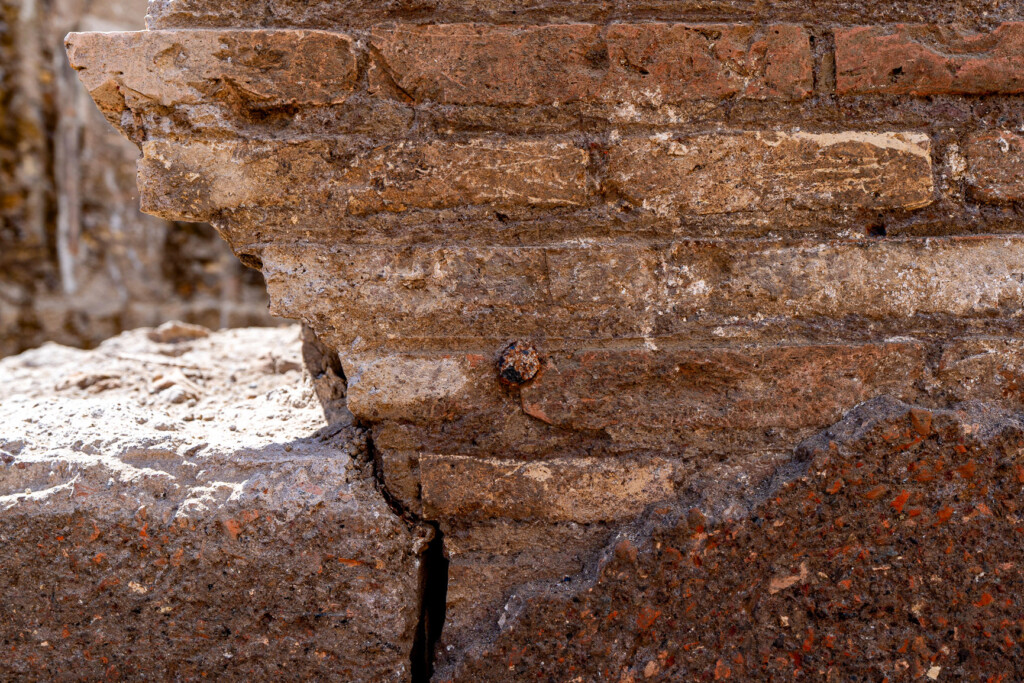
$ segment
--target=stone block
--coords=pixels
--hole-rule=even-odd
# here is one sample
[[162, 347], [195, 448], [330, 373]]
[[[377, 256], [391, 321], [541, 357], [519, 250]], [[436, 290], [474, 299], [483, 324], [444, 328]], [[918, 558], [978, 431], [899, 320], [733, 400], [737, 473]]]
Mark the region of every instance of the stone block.
[[6, 560], [0, 564], [0, 638], [6, 643], [0, 678], [41, 679], [74, 675], [92, 679], [248, 678], [289, 680], [333, 676], [356, 681], [411, 681], [422, 614], [423, 555], [434, 530], [399, 519], [377, 492], [362, 433], [352, 428], [324, 429], [321, 411], [300, 371], [298, 329], [242, 330], [165, 343], [147, 338], [145, 330], [122, 335], [87, 353], [50, 345], [0, 362], [0, 542]]

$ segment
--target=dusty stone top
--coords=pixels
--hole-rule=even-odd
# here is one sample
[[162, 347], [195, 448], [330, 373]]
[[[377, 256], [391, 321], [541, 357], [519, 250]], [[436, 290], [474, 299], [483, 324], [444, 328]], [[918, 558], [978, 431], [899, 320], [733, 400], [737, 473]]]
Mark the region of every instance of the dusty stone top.
[[[140, 505], [152, 506], [178, 519], [213, 515], [228, 499], [271, 498], [263, 503], [294, 512], [325, 500], [326, 493], [303, 486], [303, 467], [326, 467], [343, 472], [365, 447], [355, 439], [327, 459], [317, 432], [325, 426], [323, 413], [301, 368], [298, 327], [271, 330], [243, 329], [214, 333], [173, 324], [158, 331], [136, 330], [111, 339], [92, 352], [52, 344], [0, 361], [0, 413], [3, 417], [0, 452], [4, 465], [0, 481], [0, 509], [102, 506], [130, 491]], [[291, 464], [267, 480], [265, 465]], [[199, 338], [180, 340], [184, 333], [198, 334]], [[153, 339], [180, 339], [172, 344]]]
[[327, 427], [311, 383], [300, 367], [300, 329], [243, 329], [214, 333], [198, 327], [171, 323], [160, 328], [125, 333], [88, 352], [52, 344], [0, 361], [0, 541], [6, 561], [0, 564], [0, 595], [4, 595], [4, 618], [0, 628], [6, 651], [0, 669], [2, 679], [49, 679], [72, 668], [84, 678], [138, 680], [338, 678], [355, 681], [407, 681], [422, 664], [423, 555], [434, 531], [399, 517], [376, 488], [364, 430], [342, 425]]

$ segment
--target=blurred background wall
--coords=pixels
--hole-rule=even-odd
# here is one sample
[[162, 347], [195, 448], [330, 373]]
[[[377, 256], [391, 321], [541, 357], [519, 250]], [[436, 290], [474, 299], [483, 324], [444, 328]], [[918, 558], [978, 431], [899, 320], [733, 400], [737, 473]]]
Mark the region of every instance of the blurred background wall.
[[209, 225], [170, 223], [139, 213], [135, 177], [136, 148], [116, 133], [102, 117], [66, 62], [62, 38], [70, 31], [137, 30], [143, 28], [146, 0], [0, 0], [0, 357], [52, 340], [75, 346], [90, 346], [123, 330], [178, 318], [213, 328], [274, 323], [266, 311], [265, 293], [260, 274], [242, 267]]

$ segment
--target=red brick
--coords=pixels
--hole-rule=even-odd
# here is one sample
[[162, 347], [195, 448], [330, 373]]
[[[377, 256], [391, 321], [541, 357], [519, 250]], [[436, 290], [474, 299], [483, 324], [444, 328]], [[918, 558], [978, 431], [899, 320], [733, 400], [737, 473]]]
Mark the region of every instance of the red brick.
[[557, 207], [581, 205], [587, 201], [586, 178], [587, 152], [564, 139], [548, 138], [537, 140], [500, 140], [478, 139], [465, 143], [436, 141], [417, 146], [405, 144], [378, 149], [361, 161], [355, 171], [367, 179], [362, 187], [354, 188], [349, 194], [349, 210], [354, 216], [383, 211], [402, 212], [410, 208], [443, 208], [462, 205], [525, 206]]
[[[668, 347], [655, 350], [638, 347], [609, 350], [554, 351], [545, 356], [547, 364], [539, 378], [521, 388], [521, 408], [541, 422], [579, 431], [650, 432], [636, 443], [657, 443], [671, 438], [670, 433], [728, 429], [741, 430], [774, 428], [795, 429], [826, 424], [847, 408], [879, 394], [907, 396], [925, 375], [925, 347], [914, 339], [895, 342], [800, 345], [764, 345], [707, 348]], [[494, 376], [491, 363], [474, 366], [469, 356], [414, 353], [371, 357], [371, 361], [347, 357], [353, 413], [374, 422], [384, 419], [411, 419], [429, 412], [428, 406], [442, 405], [448, 418], [477, 412], [494, 413], [495, 420], [510, 409], [504, 401], [493, 401], [495, 386], [482, 380]]]
[[585, 24], [534, 26], [518, 28], [465, 24], [448, 24], [380, 29], [373, 33], [372, 44], [379, 54], [376, 67], [387, 72], [404, 91], [418, 101], [434, 101], [447, 104], [533, 105], [575, 101], [592, 97], [604, 73], [602, 65], [605, 60], [599, 27]]
[[432, 517], [502, 517], [521, 520], [538, 519], [587, 523], [626, 519], [636, 516], [649, 504], [673, 498], [686, 473], [685, 465], [678, 460], [657, 457], [587, 458], [559, 458], [541, 461], [512, 460], [452, 455], [425, 455], [420, 458], [420, 470], [425, 511]]
[[125, 97], [146, 99], [164, 105], [208, 103], [232, 93], [263, 105], [300, 104], [329, 104], [343, 102], [356, 84], [357, 66], [349, 36], [337, 33], [301, 30], [178, 30], [171, 31], [71, 34], [68, 38], [68, 54], [72, 65], [106, 114], [116, 110]]
[[906, 395], [924, 374], [925, 353], [922, 344], [909, 340], [889, 343], [697, 349], [586, 351], [552, 359], [552, 365], [537, 380], [521, 389], [523, 406], [542, 413], [550, 424], [563, 428], [587, 431], [605, 430], [635, 444], [658, 439], [654, 434], [708, 430], [797, 429], [828, 424], [852, 406], [879, 394]]
[[943, 349], [935, 372], [938, 382], [946, 388], [951, 399], [957, 401], [974, 400], [1003, 405], [1011, 410], [1020, 410], [1024, 403], [1024, 340], [1017, 338], [978, 337], [950, 341]]
[[967, 176], [972, 196], [979, 200], [992, 203], [1000, 203], [1024, 200], [1024, 137], [1008, 131], [1000, 131], [973, 135], [967, 142], [964, 149], [968, 163]]
[[990, 33], [964, 34], [945, 27], [930, 25], [898, 25], [892, 28], [874, 27], [860, 27], [838, 30], [835, 35], [836, 47], [837, 92], [850, 95], [874, 93], [924, 95], [947, 94], [1014, 94], [1024, 92], [1024, 23], [1004, 23]]
[[812, 61], [808, 34], [802, 28], [790, 25], [771, 26], [762, 30], [746, 25], [615, 24], [604, 35], [600, 26], [585, 24], [509, 27], [494, 27], [467, 23], [378, 29], [371, 40], [378, 54], [373, 79], [392, 78], [399, 88], [415, 100], [464, 105], [529, 106], [582, 101], [622, 102], [647, 101], [657, 104], [733, 96], [756, 98], [800, 99], [809, 95], [812, 87]]
[[813, 63], [808, 32], [796, 25], [772, 25], [762, 32], [748, 25], [624, 24], [616, 24], [609, 28], [607, 36], [610, 71], [604, 85], [604, 98], [623, 102], [648, 99], [656, 104], [718, 98], [736, 95], [758, 99], [801, 99], [810, 95], [813, 88]]

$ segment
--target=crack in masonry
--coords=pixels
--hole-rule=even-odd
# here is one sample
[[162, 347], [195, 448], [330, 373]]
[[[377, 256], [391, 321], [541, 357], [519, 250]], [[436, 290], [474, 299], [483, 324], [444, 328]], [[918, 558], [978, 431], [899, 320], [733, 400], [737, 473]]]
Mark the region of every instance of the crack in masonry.
[[444, 550], [444, 535], [437, 521], [427, 520], [408, 509], [388, 490], [373, 439], [371, 426], [363, 425], [366, 430], [367, 452], [371, 462], [376, 486], [390, 509], [398, 516], [410, 523], [426, 525], [433, 529], [434, 535], [422, 555], [422, 568], [419, 588], [420, 612], [411, 655], [411, 683], [427, 683], [432, 678], [437, 644], [444, 626], [448, 585], [448, 562]]
[[432, 678], [437, 644], [444, 626], [448, 583], [448, 564], [444, 550], [444, 535], [437, 521], [428, 520], [408, 509], [391, 492], [386, 485], [380, 458], [374, 444], [371, 424], [355, 420], [347, 408], [348, 377], [338, 355], [323, 344], [308, 325], [304, 324], [302, 334], [302, 352], [304, 364], [315, 384], [326, 380], [327, 387], [316, 387], [316, 394], [330, 423], [333, 419], [350, 420], [365, 434], [365, 457], [369, 460], [375, 487], [391, 511], [410, 525], [431, 527], [433, 536], [422, 553], [422, 562], [418, 585], [419, 615], [410, 656], [410, 679], [412, 683], [426, 683]]

